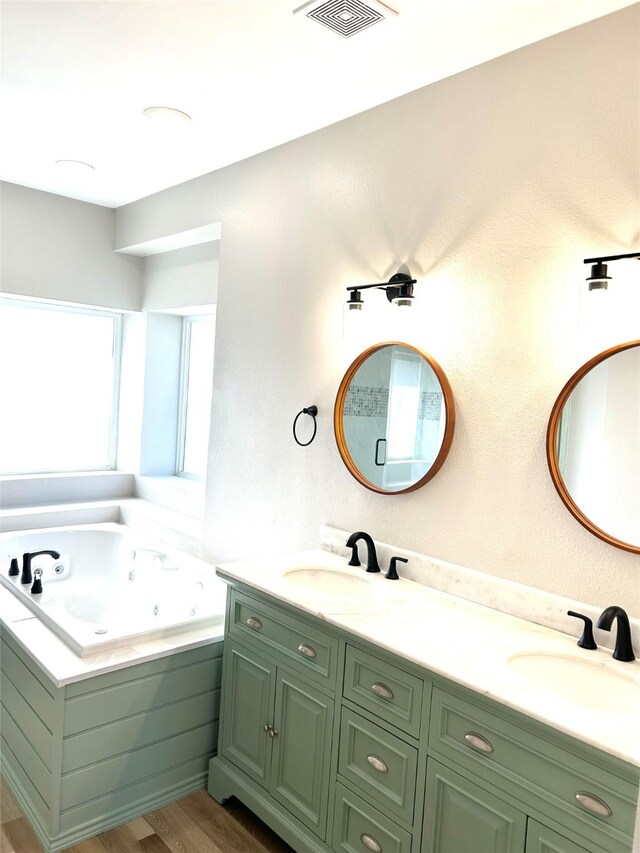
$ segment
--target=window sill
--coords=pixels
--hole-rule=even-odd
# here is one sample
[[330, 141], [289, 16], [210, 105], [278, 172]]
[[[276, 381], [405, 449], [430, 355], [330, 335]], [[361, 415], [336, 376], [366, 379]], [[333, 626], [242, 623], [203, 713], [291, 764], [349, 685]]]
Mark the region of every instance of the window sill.
[[6, 510], [24, 507], [34, 507], [56, 504], [111, 500], [133, 496], [135, 484], [133, 475], [127, 472], [107, 470], [103, 471], [10, 475], [0, 476], [0, 509]]
[[205, 489], [204, 483], [177, 476], [137, 476], [135, 489], [136, 497], [189, 517], [202, 521], [204, 511]]

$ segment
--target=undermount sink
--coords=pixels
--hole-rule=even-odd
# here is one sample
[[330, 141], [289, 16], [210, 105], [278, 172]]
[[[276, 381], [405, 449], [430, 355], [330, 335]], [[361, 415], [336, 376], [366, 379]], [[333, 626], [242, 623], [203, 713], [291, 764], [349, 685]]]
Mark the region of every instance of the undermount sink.
[[597, 661], [579, 658], [575, 656], [540, 652], [526, 652], [512, 656], [508, 663], [512, 671], [529, 687], [543, 691], [558, 698], [595, 710], [623, 713], [640, 708], [640, 679], [608, 667]]
[[325, 594], [346, 595], [361, 594], [369, 591], [371, 582], [366, 578], [351, 574], [335, 569], [320, 567], [306, 567], [292, 569], [285, 572], [283, 576], [286, 581], [298, 587]]

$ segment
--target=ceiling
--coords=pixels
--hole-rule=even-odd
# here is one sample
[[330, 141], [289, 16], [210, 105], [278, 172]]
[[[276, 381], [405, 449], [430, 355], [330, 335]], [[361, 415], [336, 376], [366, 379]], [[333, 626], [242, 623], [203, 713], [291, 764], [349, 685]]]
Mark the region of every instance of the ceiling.
[[[517, 48], [632, 4], [626, 0], [388, 0], [399, 14], [346, 39], [302, 14], [291, 14], [303, 0], [7, 0], [1, 1], [0, 179], [112, 207], [120, 205], [258, 153]], [[143, 109], [158, 105], [179, 108], [193, 119], [169, 128], [144, 118]], [[59, 159], [81, 160], [95, 167], [70, 175], [54, 163]]]

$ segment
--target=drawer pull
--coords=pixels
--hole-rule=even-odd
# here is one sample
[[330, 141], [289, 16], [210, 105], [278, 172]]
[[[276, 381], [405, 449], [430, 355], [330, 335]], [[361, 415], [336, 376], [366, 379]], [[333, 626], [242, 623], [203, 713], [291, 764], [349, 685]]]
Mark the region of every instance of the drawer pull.
[[382, 853], [382, 848], [378, 841], [370, 835], [364, 833], [360, 836], [360, 840], [362, 844], [366, 849], [375, 853]]
[[392, 690], [388, 687], [382, 683], [376, 682], [371, 685], [371, 689], [377, 696], [381, 698], [389, 701], [394, 698], [394, 694]]
[[464, 735], [465, 742], [476, 750], [488, 754], [493, 752], [493, 746], [486, 738], [474, 732], [470, 731]]
[[316, 651], [310, 646], [306, 644], [302, 643], [298, 647], [298, 652], [302, 655], [306, 657], [311, 659], [316, 657]]
[[261, 620], [255, 617], [250, 617], [246, 619], [246, 624], [251, 628], [255, 630], [262, 630], [262, 624]]
[[602, 800], [596, 796], [587, 792], [577, 792], [574, 797], [581, 807], [588, 811], [601, 817], [610, 817], [613, 813], [610, 807]]
[[381, 773], [385, 774], [389, 772], [389, 769], [387, 765], [382, 759], [375, 755], [371, 754], [372, 755], [367, 755], [366, 760], [369, 765], [375, 770]]

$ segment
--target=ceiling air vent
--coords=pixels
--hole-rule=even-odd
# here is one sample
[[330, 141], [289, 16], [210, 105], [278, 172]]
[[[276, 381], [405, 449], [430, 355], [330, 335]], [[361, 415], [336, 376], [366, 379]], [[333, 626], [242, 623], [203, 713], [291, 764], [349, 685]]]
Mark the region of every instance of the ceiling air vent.
[[381, 21], [397, 16], [397, 12], [378, 0], [369, 0], [365, 3], [360, 0], [312, 0], [294, 10], [294, 14], [302, 13], [307, 17], [320, 23], [342, 36], [348, 38]]

